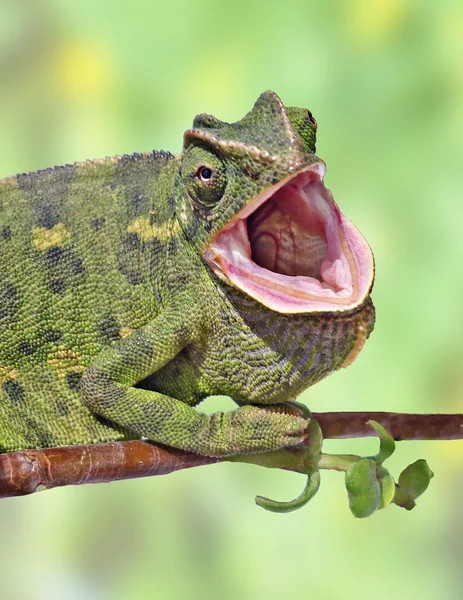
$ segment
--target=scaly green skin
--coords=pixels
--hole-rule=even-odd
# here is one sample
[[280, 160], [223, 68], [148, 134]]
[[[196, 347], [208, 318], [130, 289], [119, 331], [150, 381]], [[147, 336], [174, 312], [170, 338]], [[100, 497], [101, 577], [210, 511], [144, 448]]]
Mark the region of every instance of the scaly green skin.
[[[204, 114], [195, 119], [193, 132], [187, 133], [181, 157], [162, 152], [89, 161], [0, 180], [0, 445], [1, 451], [101, 442], [143, 436], [160, 443], [212, 456], [272, 450], [304, 441], [307, 421], [286, 402], [317, 381], [348, 362], [373, 327], [374, 311], [369, 298], [355, 312], [290, 315], [275, 313], [216, 277], [200, 256], [205, 244], [251, 198], [292, 171], [295, 165], [314, 162], [315, 124], [305, 109], [282, 109], [276, 96], [266, 92], [243, 120], [230, 126]], [[190, 200], [197, 182], [193, 175], [206, 158], [221, 165], [220, 201], [209, 205]], [[192, 408], [210, 394], [229, 394], [241, 406], [234, 411], [207, 416]], [[220, 148], [207, 140], [211, 135], [222, 142]]]

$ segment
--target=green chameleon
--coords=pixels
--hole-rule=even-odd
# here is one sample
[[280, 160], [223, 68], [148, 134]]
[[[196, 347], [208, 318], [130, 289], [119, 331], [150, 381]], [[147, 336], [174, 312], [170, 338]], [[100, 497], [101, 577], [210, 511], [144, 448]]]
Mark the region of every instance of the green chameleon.
[[[307, 443], [307, 419], [291, 400], [306, 388], [354, 360], [374, 326], [374, 311], [370, 296], [374, 271], [372, 253], [362, 235], [341, 213], [323, 182], [325, 165], [315, 154], [316, 123], [309, 110], [284, 106], [276, 94], [265, 91], [243, 120], [230, 124], [202, 113], [185, 134], [182, 154], [155, 152], [87, 161], [0, 180], [0, 448], [1, 452], [140, 438], [211, 456], [268, 451]], [[205, 397], [216, 394], [229, 395], [239, 406], [234, 411], [205, 415], [193, 408]]]

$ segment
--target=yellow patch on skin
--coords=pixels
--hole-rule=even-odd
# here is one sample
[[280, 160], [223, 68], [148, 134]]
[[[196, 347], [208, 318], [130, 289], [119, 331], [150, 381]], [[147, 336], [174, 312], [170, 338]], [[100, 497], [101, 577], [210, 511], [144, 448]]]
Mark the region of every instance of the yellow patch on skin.
[[0, 365], [0, 384], [4, 384], [7, 380], [12, 380], [17, 379], [18, 375], [18, 373], [16, 369], [10, 367], [6, 367], [2, 365]]
[[13, 189], [17, 189], [18, 187], [18, 182], [16, 177], [15, 176], [11, 176], [1, 179], [0, 180], [0, 185], [2, 186], [9, 187]]
[[136, 218], [128, 227], [126, 232], [131, 233], [136, 233], [143, 242], [150, 239], [158, 239], [161, 241], [166, 241], [174, 234], [178, 233], [180, 229], [178, 222], [168, 222], [160, 226], [156, 225], [151, 225], [148, 218], [144, 217]]
[[70, 240], [71, 236], [70, 232], [65, 227], [63, 223], [59, 223], [50, 229], [46, 228], [34, 228], [32, 232], [32, 243], [36, 250], [41, 251], [45, 251], [52, 247], [62, 246]]
[[70, 372], [82, 372], [86, 369], [83, 363], [82, 356], [78, 353], [71, 349], [60, 347], [60, 348], [48, 354], [47, 359], [48, 364], [57, 372], [60, 379], [62, 379]]
[[135, 330], [129, 327], [122, 327], [119, 332], [120, 337], [123, 338], [127, 337], [133, 334]]

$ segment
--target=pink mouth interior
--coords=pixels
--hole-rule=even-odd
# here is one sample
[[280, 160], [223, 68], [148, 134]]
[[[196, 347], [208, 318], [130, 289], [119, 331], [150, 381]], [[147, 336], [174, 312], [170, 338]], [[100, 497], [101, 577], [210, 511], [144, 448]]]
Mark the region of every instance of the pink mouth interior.
[[373, 260], [370, 248], [360, 233], [340, 212], [331, 194], [323, 184], [324, 163], [316, 163], [303, 172], [286, 179], [253, 200], [223, 228], [204, 252], [204, 258], [217, 275], [273, 310], [289, 313], [350, 309], [360, 304], [368, 294], [373, 280]]

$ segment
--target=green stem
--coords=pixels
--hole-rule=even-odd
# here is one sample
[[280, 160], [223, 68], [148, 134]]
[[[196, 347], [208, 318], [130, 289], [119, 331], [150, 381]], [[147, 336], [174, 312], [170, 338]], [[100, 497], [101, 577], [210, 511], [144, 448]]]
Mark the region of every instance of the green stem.
[[359, 456], [347, 454], [328, 454], [320, 453], [320, 456], [317, 467], [320, 469], [327, 469], [346, 472], [354, 463], [361, 459]]

